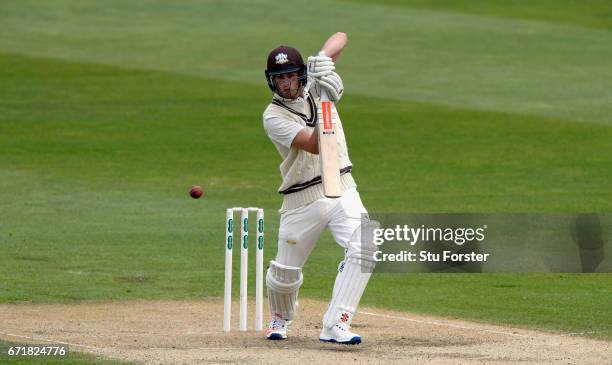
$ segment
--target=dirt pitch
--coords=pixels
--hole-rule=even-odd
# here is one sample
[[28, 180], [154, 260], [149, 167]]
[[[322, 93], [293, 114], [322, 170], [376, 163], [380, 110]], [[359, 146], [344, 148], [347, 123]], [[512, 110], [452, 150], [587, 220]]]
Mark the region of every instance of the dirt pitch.
[[[612, 364], [612, 342], [589, 339], [572, 334], [555, 334], [415, 315], [362, 307], [352, 327], [363, 336], [365, 342], [357, 346], [336, 345], [318, 342], [320, 319], [326, 303], [309, 300], [300, 301], [300, 313], [290, 331], [290, 339], [283, 341], [266, 341], [261, 332], [222, 332], [222, 300], [216, 299], [196, 301], [138, 301], [70, 304], [0, 304], [0, 338], [17, 343], [68, 343], [71, 350], [95, 354], [107, 358], [126, 360], [146, 364], [278, 363], [311, 363], [460, 364]], [[238, 307], [236, 302], [233, 308], [236, 315]]]

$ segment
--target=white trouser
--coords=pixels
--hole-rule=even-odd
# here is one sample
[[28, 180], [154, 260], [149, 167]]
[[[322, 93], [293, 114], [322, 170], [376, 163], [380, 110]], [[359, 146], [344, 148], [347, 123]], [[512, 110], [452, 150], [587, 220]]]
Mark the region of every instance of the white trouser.
[[[342, 197], [336, 199], [322, 198], [308, 205], [287, 211], [281, 214], [277, 255], [275, 261], [288, 267], [302, 268], [311, 253], [323, 230], [329, 228], [335, 240], [345, 251], [345, 259], [340, 263], [331, 301], [323, 321], [324, 327], [331, 327], [341, 321], [350, 323], [371, 273], [363, 272], [365, 267], [373, 268], [373, 262], [361, 260], [361, 243], [360, 228], [363, 214], [368, 214], [362, 203], [358, 191], [354, 188], [345, 191]], [[273, 315], [276, 308], [271, 308]]]

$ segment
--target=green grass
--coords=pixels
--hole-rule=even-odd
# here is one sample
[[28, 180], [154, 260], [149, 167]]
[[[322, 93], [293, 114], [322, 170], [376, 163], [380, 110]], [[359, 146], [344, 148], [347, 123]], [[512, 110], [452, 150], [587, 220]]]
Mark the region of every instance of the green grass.
[[[234, 10], [231, 19], [221, 15], [230, 5], [210, 6], [190, 1], [179, 7], [164, 3], [105, 6], [90, 3], [58, 1], [55, 7], [32, 2], [0, 3], [0, 203], [0, 301], [62, 302], [115, 299], [221, 297], [224, 207], [247, 204], [266, 208], [267, 258], [274, 256], [280, 198], [277, 193], [279, 157], [262, 130], [261, 114], [269, 98], [261, 73], [267, 49], [285, 41], [314, 50], [331, 28], [310, 34], [290, 32], [283, 23], [270, 30], [261, 14], [276, 16], [287, 10], [267, 13], [269, 3]], [[612, 212], [612, 128], [610, 122], [610, 32], [552, 23], [467, 15], [452, 8], [407, 10], [363, 4], [344, 3], [330, 7], [331, 16], [342, 7], [346, 12], [337, 26], [348, 31], [352, 41], [338, 68], [345, 78], [348, 93], [339, 105], [361, 195], [370, 212]], [[376, 275], [363, 298], [367, 305], [515, 325], [576, 332], [612, 339], [612, 275], [506, 274], [462, 275], [386, 275]], [[341, 251], [326, 233], [305, 268], [305, 283], [300, 295], [327, 300]], [[196, 202], [187, 196], [191, 184], [203, 184], [206, 196]], [[362, 26], [368, 16], [389, 21], [380, 27]], [[308, 9], [295, 21], [298, 28], [316, 15]], [[397, 58], [387, 51], [397, 45]], [[584, 51], [585, 39], [593, 46]], [[242, 47], [228, 47], [239, 40]]]
[[611, 318], [610, 299], [612, 279], [609, 275], [552, 274], [492, 274], [468, 275], [416, 274], [406, 278], [393, 274], [375, 277], [370, 286], [364, 304], [369, 304], [385, 308], [404, 309], [425, 314], [434, 314], [462, 319], [467, 318], [485, 322], [500, 322], [521, 327], [543, 328], [574, 333], [583, 333], [587, 335], [610, 339], [612, 334], [608, 325], [600, 323], [607, 318]]
[[[515, 0], [492, 1], [488, 0], [381, 0], [376, 3], [411, 8], [436, 10], [446, 12], [457, 12], [485, 16], [490, 16], [549, 21], [555, 23], [564, 23], [582, 26], [612, 30], [612, 10], [608, 1], [604, 0], [590, 0], [586, 1], [576, 0], [537, 0], [533, 1]], [[350, 0], [359, 3], [370, 3], [370, 0]]]
[[[350, 94], [406, 101], [440, 104], [463, 108], [526, 114], [609, 125], [612, 105], [612, 32], [598, 28], [577, 26], [567, 22], [537, 21], [523, 15], [535, 9], [544, 14], [561, 13], [568, 19], [602, 13], [604, 7], [609, 15], [610, 7], [600, 1], [563, 1], [557, 6], [551, 5], [552, 1], [520, 2], [479, 1], [435, 2], [407, 2], [416, 6], [384, 6], [368, 3], [310, 1], [308, 7], [299, 1], [285, 1], [282, 7], [272, 0], [219, 2], [181, 1], [180, 5], [162, 0], [89, 2], [69, 0], [55, 0], [52, 5], [42, 6], [39, 1], [0, 2], [0, 52], [12, 53], [188, 74], [261, 86], [267, 52], [282, 43], [295, 45], [306, 54], [314, 54], [325, 38], [334, 31], [343, 30], [349, 34], [350, 43], [340, 59], [339, 68]], [[483, 14], [479, 16], [464, 12], [462, 8], [479, 9]], [[512, 8], [518, 17], [507, 18]]]
[[[10, 357], [3, 353], [0, 357], [2, 364], [11, 365], [41, 364], [48, 365], [126, 365], [132, 363], [126, 362], [122, 362], [102, 359], [98, 357], [90, 355], [86, 355], [70, 350], [70, 351], [67, 357], [60, 357], [42, 356], [38, 357], [28, 356], [18, 356]], [[0, 340], [0, 349], [6, 351], [12, 346], [24, 346], [24, 343], [14, 343]]]

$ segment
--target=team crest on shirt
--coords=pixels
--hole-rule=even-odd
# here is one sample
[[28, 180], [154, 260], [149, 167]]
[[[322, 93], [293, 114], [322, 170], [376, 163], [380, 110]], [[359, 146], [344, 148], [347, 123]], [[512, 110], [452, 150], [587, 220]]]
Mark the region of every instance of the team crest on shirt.
[[276, 64], [284, 64], [288, 62], [288, 56], [284, 53], [280, 53], [275, 56]]

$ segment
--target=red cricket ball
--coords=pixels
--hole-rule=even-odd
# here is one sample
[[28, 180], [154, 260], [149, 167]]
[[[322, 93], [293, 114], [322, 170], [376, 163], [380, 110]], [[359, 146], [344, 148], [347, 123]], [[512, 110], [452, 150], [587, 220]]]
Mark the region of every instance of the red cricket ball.
[[195, 185], [193, 186], [192, 186], [189, 192], [189, 194], [192, 198], [196, 199], [200, 198], [203, 194], [203, 190], [202, 187]]

